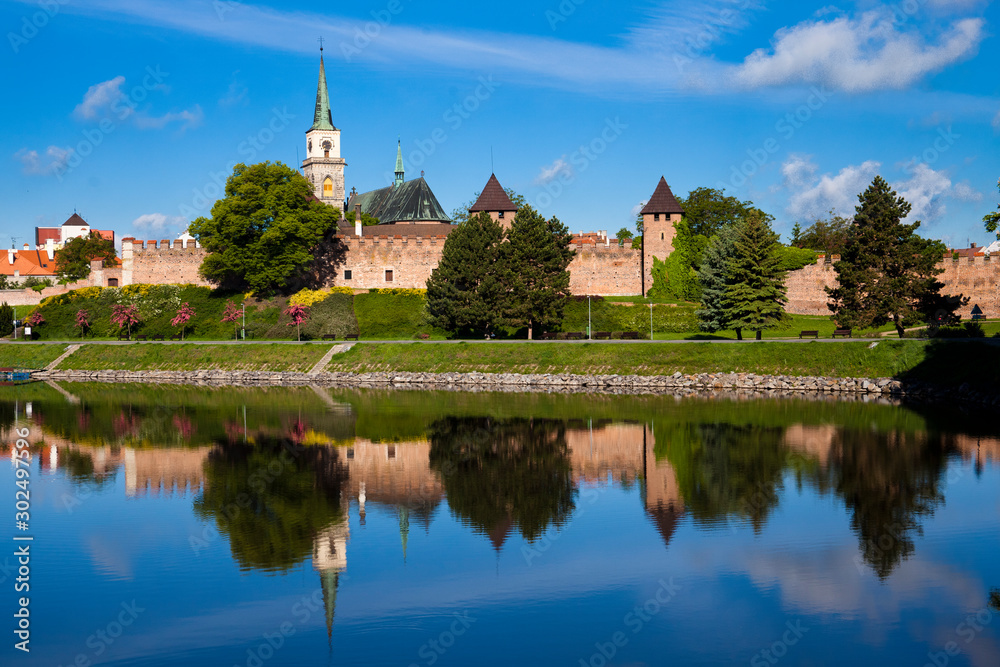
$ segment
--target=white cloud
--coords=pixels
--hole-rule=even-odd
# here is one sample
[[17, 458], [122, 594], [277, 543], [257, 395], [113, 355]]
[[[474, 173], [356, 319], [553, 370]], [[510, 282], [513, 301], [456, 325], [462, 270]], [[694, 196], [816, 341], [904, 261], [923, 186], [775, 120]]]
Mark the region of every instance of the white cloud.
[[151, 116], [143, 114], [137, 114], [134, 120], [136, 126], [140, 129], [163, 129], [168, 125], [175, 122], [180, 123], [179, 131], [183, 132], [191, 128], [199, 126], [203, 122], [204, 114], [199, 104], [191, 109], [178, 112], [173, 112], [165, 114], [161, 116]]
[[1000, 130], [1000, 112], [998, 112], [994, 118], [992, 122], [992, 125], [995, 129]]
[[[245, 106], [248, 102], [247, 97], [249, 92], [247, 87], [234, 78], [230, 84], [225, 95], [219, 101], [219, 106], [226, 107]], [[233, 73], [234, 77], [239, 71]]]
[[[74, 117], [83, 120], [93, 120], [98, 119], [107, 114], [116, 103], [126, 99], [121, 87], [125, 82], [125, 76], [118, 76], [110, 80], [91, 86], [85, 95], [83, 101], [74, 109]], [[127, 107], [123, 107], [122, 111], [127, 115], [129, 111]]]
[[133, 228], [140, 231], [158, 233], [164, 232], [173, 233], [178, 233], [187, 226], [187, 219], [182, 216], [169, 216], [159, 213], [152, 213], [139, 216], [132, 223]]
[[893, 184], [893, 189], [911, 205], [911, 212], [907, 217], [907, 221], [933, 219], [946, 212], [943, 198], [952, 192], [952, 183], [944, 171], [936, 171], [926, 164], [919, 163], [909, 168], [910, 178]]
[[865, 190], [874, 178], [881, 166], [878, 161], [866, 161], [860, 165], [844, 167], [837, 175], [824, 174], [817, 178], [818, 167], [803, 156], [791, 156], [782, 167], [786, 185], [791, 192], [787, 211], [794, 218], [802, 220], [824, 216], [830, 211], [848, 217], [852, 216], [857, 202], [857, 195]]
[[567, 177], [572, 175], [572, 168], [563, 156], [557, 159], [550, 165], [542, 167], [539, 174], [534, 181], [535, 185], [545, 185], [565, 175]]
[[636, 220], [644, 207], [648, 204], [648, 200], [644, 200], [633, 206], [630, 213], [632, 220]]
[[854, 19], [842, 16], [829, 20], [808, 21], [776, 32], [771, 49], [757, 49], [732, 71], [735, 82], [748, 89], [793, 84], [821, 84], [840, 90], [855, 92], [906, 88], [926, 75], [940, 70], [971, 55], [984, 37], [984, 22], [980, 19], [964, 19], [953, 23], [933, 44], [913, 32], [899, 32], [890, 12], [873, 10]]
[[71, 148], [64, 148], [52, 145], [47, 148], [43, 157], [35, 150], [22, 149], [13, 156], [22, 164], [23, 173], [30, 175], [51, 175], [63, 172], [73, 152]]
[[983, 194], [971, 187], [971, 185], [966, 181], [954, 185], [952, 193], [955, 198], [963, 201], [978, 202], [983, 200]]

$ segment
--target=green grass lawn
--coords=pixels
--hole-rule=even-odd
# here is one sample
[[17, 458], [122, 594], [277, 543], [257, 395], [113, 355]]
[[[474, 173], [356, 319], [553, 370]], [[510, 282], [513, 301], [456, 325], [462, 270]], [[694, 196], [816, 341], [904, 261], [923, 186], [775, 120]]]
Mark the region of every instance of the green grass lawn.
[[59, 366], [59, 370], [168, 370], [172, 371], [223, 370], [285, 372], [307, 372], [329, 351], [330, 346], [314, 344], [305, 345], [161, 345], [157, 344], [105, 345], [86, 345], [69, 357]]
[[907, 341], [887, 340], [870, 350], [870, 342], [820, 343], [754, 343], [721, 345], [689, 343], [674, 345], [583, 343], [512, 344], [508, 343], [438, 345], [404, 344], [362, 344], [334, 357], [327, 368], [331, 371], [468, 372], [668, 375], [673, 373], [732, 372], [801, 376], [808, 375], [847, 377], [903, 376], [945, 382], [981, 381], [987, 385], [1000, 371], [1000, 346], [985, 343]]
[[0, 366], [5, 367], [43, 368], [64, 353], [67, 346], [61, 345], [43, 345], [27, 343], [12, 343], [0, 344]]

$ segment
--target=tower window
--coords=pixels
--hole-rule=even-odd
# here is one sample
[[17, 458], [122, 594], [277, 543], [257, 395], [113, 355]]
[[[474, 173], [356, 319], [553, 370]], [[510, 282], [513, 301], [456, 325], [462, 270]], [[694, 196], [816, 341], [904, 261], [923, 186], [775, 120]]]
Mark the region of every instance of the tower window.
[[385, 270], [385, 282], [393, 282], [394, 274], [393, 270], [389, 269], [391, 270]]
[[344, 273], [344, 280], [352, 280], [352, 270], [345, 270]]
[[118, 285], [118, 279], [116, 278], [109, 278], [108, 281], [108, 287], [117, 287]]
[[308, 142], [308, 152], [311, 153], [313, 147], [312, 142], [310, 139]]
[[503, 211], [499, 211], [498, 215], [499, 219], [504, 219], [505, 212]]
[[665, 237], [663, 232], [661, 232], [661, 241], [666, 239], [665, 238]]
[[323, 144], [324, 154], [324, 158], [329, 158], [330, 156], [330, 151], [332, 146], [330, 141], [325, 141]]
[[660, 215], [659, 213], [655, 213], [654, 216], [654, 221], [659, 221], [660, 219]]
[[323, 195], [326, 199], [333, 196], [333, 182], [331, 178], [327, 177], [323, 184]]

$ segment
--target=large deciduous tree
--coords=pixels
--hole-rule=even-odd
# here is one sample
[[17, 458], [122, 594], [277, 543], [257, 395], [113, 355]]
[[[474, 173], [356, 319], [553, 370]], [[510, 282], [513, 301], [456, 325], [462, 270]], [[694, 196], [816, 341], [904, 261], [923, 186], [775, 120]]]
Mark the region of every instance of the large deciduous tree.
[[567, 227], [554, 217], [547, 220], [530, 206], [524, 205], [518, 211], [507, 235], [509, 242], [501, 250], [502, 281], [506, 287], [504, 312], [506, 321], [510, 326], [527, 327], [529, 341], [536, 327], [547, 328], [556, 327], [561, 320], [564, 306], [569, 294], [570, 275], [567, 268], [575, 253], [570, 247], [571, 235]]
[[451, 332], [468, 334], [493, 331], [501, 324], [502, 314], [498, 308], [501, 289], [498, 272], [500, 246], [504, 239], [504, 229], [486, 213], [479, 213], [454, 229], [448, 236], [443, 248], [441, 260], [427, 281], [427, 309], [434, 325]]
[[877, 175], [866, 191], [859, 195], [859, 204], [840, 260], [834, 264], [839, 284], [836, 288], [826, 288], [830, 299], [829, 307], [838, 325], [847, 328], [874, 328], [892, 322], [901, 338], [906, 327], [926, 320], [936, 324], [951, 317], [962, 302], [960, 298], [941, 297], [940, 290], [944, 285], [935, 278], [944, 270], [938, 267], [946, 248], [939, 242], [921, 238], [915, 232], [921, 222], [903, 223], [912, 206], [894, 191], [884, 179]]
[[692, 232], [710, 238], [724, 227], [736, 224], [754, 214], [761, 216], [767, 222], [773, 221], [773, 217], [756, 208], [751, 201], [741, 201], [735, 197], [725, 195], [723, 190], [704, 187], [700, 187], [689, 192], [688, 197], [680, 200]]
[[[851, 223], [850, 219], [838, 215], [831, 210], [827, 219], [818, 218], [808, 227], [792, 240], [792, 246], [835, 254], [842, 254], [846, 244]], [[799, 227], [798, 222], [795, 227]]]
[[339, 210], [316, 200], [312, 195], [312, 186], [301, 174], [281, 163], [264, 162], [252, 165], [238, 164], [226, 183], [225, 196], [213, 205], [211, 218], [200, 217], [191, 224], [190, 231], [209, 252], [201, 266], [201, 274], [209, 281], [226, 290], [249, 290], [261, 294], [271, 294], [289, 289], [307, 278], [316, 248], [334, 228], [341, 215]]
[[73, 282], [87, 278], [91, 271], [91, 261], [96, 260], [102, 261], [102, 266], [107, 267], [116, 266], [116, 254], [114, 242], [110, 239], [106, 239], [96, 232], [92, 231], [88, 236], [73, 238], [66, 242], [62, 249], [56, 251], [54, 256], [56, 264], [55, 272], [63, 282]]

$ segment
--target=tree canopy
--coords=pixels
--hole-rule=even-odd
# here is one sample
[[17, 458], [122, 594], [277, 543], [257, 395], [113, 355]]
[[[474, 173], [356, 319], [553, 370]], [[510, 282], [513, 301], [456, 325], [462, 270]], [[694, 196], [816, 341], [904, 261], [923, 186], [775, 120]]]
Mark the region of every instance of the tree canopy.
[[692, 232], [710, 238], [724, 227], [738, 223], [753, 214], [760, 216], [766, 222], [771, 222], [774, 218], [753, 205], [752, 201], [741, 201], [735, 197], [725, 195], [723, 190], [704, 187], [699, 187], [689, 192], [688, 196], [679, 200], [684, 210]]
[[252, 165], [238, 164], [226, 183], [225, 196], [213, 205], [211, 218], [200, 217], [191, 224], [190, 231], [209, 252], [201, 266], [201, 274], [209, 281], [223, 289], [237, 291], [250, 290], [264, 295], [290, 289], [306, 278], [318, 245], [334, 230], [341, 214], [339, 210], [316, 200], [312, 195], [312, 185], [298, 172], [281, 163], [264, 162]]
[[91, 260], [101, 260], [104, 267], [112, 267], [116, 265], [116, 253], [114, 241], [107, 239], [92, 230], [88, 236], [73, 238], [66, 242], [62, 249], [55, 251], [56, 273], [63, 282], [73, 282], [87, 278], [91, 273]]
[[[1000, 204], [998, 204], [998, 212], [990, 213], [984, 216], [984, 221], [987, 231], [993, 233], [997, 233], [997, 238], [1000, 239]], [[997, 181], [998, 189], [1000, 189], [1000, 180]]]
[[874, 328], [892, 322], [901, 338], [906, 327], [923, 321], [938, 322], [952, 318], [956, 309], [962, 304], [961, 299], [942, 297], [940, 291], [944, 285], [935, 278], [944, 270], [937, 267], [946, 250], [941, 242], [922, 238], [914, 232], [920, 225], [919, 221], [907, 224], [902, 221], [910, 214], [911, 205], [894, 191], [882, 177], [877, 175], [866, 191], [859, 195], [859, 204], [840, 260], [834, 264], [839, 283], [836, 288], [826, 288], [830, 299], [829, 307], [839, 326], [847, 328]]
[[[793, 235], [792, 245], [796, 247], [835, 254], [842, 254], [847, 242], [848, 234], [852, 221], [848, 218], [837, 215], [834, 211], [830, 211], [828, 219], [817, 218], [815, 222], [797, 235]], [[798, 222], [795, 227], [799, 227]]]
[[653, 284], [647, 294], [651, 297], [697, 302], [701, 296], [701, 286], [698, 279], [697, 270], [709, 241], [705, 236], [694, 232], [686, 217], [673, 224], [675, 231], [673, 242], [673, 250], [667, 258], [662, 259], [654, 257], [652, 271]]

